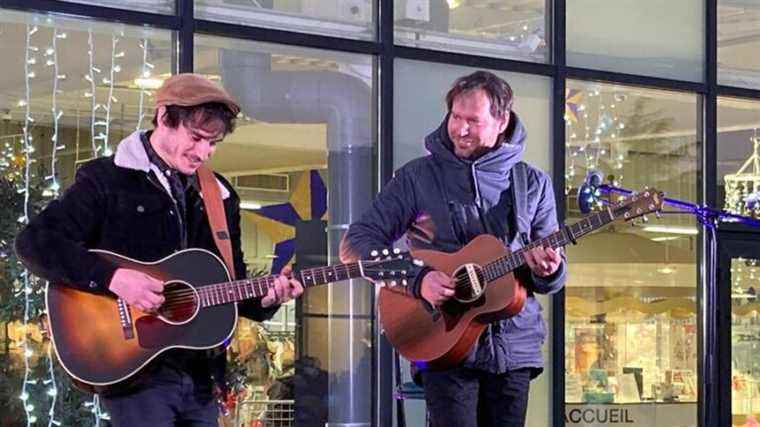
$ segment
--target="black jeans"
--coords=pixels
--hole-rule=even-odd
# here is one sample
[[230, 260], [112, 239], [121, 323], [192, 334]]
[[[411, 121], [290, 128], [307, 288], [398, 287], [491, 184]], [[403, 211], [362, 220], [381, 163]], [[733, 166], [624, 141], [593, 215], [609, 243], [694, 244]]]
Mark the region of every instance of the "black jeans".
[[421, 371], [427, 407], [432, 427], [446, 427], [525, 426], [531, 372], [530, 368], [519, 369], [502, 374], [494, 374], [460, 367], [444, 371]]
[[124, 395], [104, 397], [101, 399], [114, 427], [123, 427], [153, 426], [160, 427], [187, 426], [199, 427], [203, 426], [218, 427], [218, 408], [211, 390], [211, 382], [194, 380], [191, 376], [184, 372], [168, 366], [161, 366], [146, 376], [139, 388]]

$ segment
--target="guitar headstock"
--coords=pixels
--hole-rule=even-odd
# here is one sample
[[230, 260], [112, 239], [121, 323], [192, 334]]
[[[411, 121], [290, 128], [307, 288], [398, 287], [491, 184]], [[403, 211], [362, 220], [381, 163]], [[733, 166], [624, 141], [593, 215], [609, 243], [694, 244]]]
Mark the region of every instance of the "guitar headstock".
[[645, 189], [644, 191], [633, 194], [617, 203], [609, 207], [611, 211], [614, 219], [620, 219], [628, 221], [638, 218], [650, 213], [657, 213], [662, 210], [664, 199], [664, 194], [656, 189]]
[[420, 260], [415, 259], [407, 252], [403, 252], [398, 249], [389, 250], [385, 249], [381, 251], [372, 251], [370, 255], [375, 259], [371, 260], [360, 261], [362, 267], [363, 277], [371, 281], [384, 286], [404, 286], [408, 285], [410, 281], [414, 279], [418, 268], [423, 265]]

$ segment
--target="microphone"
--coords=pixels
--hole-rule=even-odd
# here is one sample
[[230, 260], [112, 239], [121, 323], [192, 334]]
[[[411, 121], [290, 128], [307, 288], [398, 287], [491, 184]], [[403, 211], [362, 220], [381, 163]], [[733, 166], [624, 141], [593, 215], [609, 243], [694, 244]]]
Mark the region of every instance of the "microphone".
[[598, 201], [601, 194], [599, 187], [603, 181], [603, 177], [602, 173], [598, 171], [590, 170], [587, 174], [583, 184], [579, 187], [577, 196], [578, 204], [581, 213], [586, 214], [591, 212], [594, 204]]

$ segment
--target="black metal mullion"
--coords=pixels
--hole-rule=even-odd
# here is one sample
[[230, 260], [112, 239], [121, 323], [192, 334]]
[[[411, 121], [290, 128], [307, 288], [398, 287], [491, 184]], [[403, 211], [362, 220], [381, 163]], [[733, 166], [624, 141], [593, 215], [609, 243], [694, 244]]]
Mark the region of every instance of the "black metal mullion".
[[194, 0], [175, 0], [176, 8], [181, 25], [176, 35], [178, 41], [175, 45], [177, 49], [177, 53], [178, 67], [172, 70], [180, 73], [193, 72], [194, 68], [194, 35], [195, 31], [194, 8]]
[[0, 8], [11, 9], [27, 12], [52, 13], [71, 16], [78, 18], [88, 18], [101, 21], [114, 22], [138, 26], [147, 25], [158, 28], [164, 29], [177, 30], [180, 25], [179, 20], [176, 16], [99, 6], [52, 0], [0, 0]]
[[454, 64], [460, 66], [515, 72], [526, 73], [547, 76], [553, 76], [556, 70], [550, 65], [542, 63], [536, 63], [516, 60], [475, 55], [454, 52], [434, 51], [421, 48], [402, 46], [396, 46], [393, 48], [395, 57], [413, 60], [446, 64]]
[[[720, 363], [718, 358], [721, 350], [719, 342], [718, 313], [720, 296], [718, 291], [709, 287], [718, 285], [718, 277], [708, 277], [714, 273], [707, 267], [718, 261], [712, 257], [719, 257], [718, 253], [711, 253], [708, 233], [701, 232], [698, 257], [699, 263], [697, 287], [697, 305], [700, 309], [697, 316], [698, 336], [698, 374], [702, 377], [698, 384], [698, 425], [705, 426], [718, 425], [723, 406], [719, 385]], [[701, 133], [703, 143], [700, 170], [697, 174], [700, 189], [698, 193], [699, 201], [706, 205], [715, 207], [717, 200], [717, 6], [717, 0], [705, 0], [705, 66], [704, 75], [706, 90], [699, 102], [702, 115]]]
[[328, 50], [367, 54], [380, 54], [379, 44], [375, 42], [341, 38], [337, 37], [266, 28], [195, 19], [195, 33], [262, 42], [274, 43]]
[[380, 148], [380, 185], [386, 184], [392, 178], [394, 161], [393, 144], [394, 81], [394, 64], [395, 54], [394, 41], [393, 2], [377, 0], [380, 4], [380, 23], [379, 28], [380, 52], [380, 111], [379, 126]]
[[[377, 80], [379, 87], [378, 135], [379, 141], [379, 166], [378, 171], [380, 188], [391, 179], [393, 174], [394, 156], [393, 144], [394, 84], [394, 6], [392, 1], [376, 0], [378, 15], [377, 33], [379, 42], [379, 76]], [[375, 369], [377, 385], [374, 389], [379, 395], [372, 401], [377, 401], [377, 407], [375, 411], [377, 425], [381, 427], [389, 427], [393, 426], [394, 398], [394, 380], [397, 376], [392, 374], [396, 368], [394, 361], [394, 350], [384, 334], [378, 332], [376, 336], [377, 356], [379, 369]], [[379, 323], [375, 329], [380, 330]]]
[[[566, 128], [564, 116], [567, 79], [566, 54], [566, 0], [547, 0], [547, 9], [552, 16], [552, 47], [552, 60], [555, 70], [553, 85], [551, 122], [553, 127], [552, 138], [552, 178], [554, 183], [558, 220], [560, 224], [564, 224], [566, 199], [563, 190], [565, 186]], [[551, 324], [552, 336], [550, 347], [552, 372], [551, 387], [552, 426], [557, 427], [565, 426], [565, 312], [565, 290], [563, 289], [552, 298], [552, 320]]]
[[656, 89], [703, 93], [707, 90], [704, 83], [686, 81], [647, 76], [635, 75], [609, 71], [589, 69], [577, 67], [567, 67], [567, 77], [571, 79], [575, 79], [608, 83], [645, 87]]
[[718, 85], [716, 89], [718, 96], [724, 96], [760, 100], [760, 89], [754, 89], [742, 88], [726, 86], [722, 86]]
[[703, 197], [702, 202], [710, 206], [717, 207], [717, 96], [718, 92], [717, 75], [717, 0], [704, 0], [706, 1], [705, 74], [706, 93], [704, 95], [704, 143], [702, 167], [703, 175]]

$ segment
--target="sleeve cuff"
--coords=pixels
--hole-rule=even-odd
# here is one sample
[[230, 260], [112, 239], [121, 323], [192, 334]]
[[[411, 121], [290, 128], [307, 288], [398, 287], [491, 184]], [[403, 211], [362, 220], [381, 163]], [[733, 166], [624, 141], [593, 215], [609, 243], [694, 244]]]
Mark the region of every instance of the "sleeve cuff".
[[118, 269], [118, 266], [99, 257], [94, 264], [93, 268], [89, 277], [89, 283], [85, 284], [88, 291], [99, 293], [110, 293], [109, 289], [110, 283], [116, 270]]
[[563, 285], [566, 266], [566, 262], [563, 260], [558, 269], [552, 274], [550, 276], [542, 277], [535, 274], [531, 271], [531, 276], [534, 288], [538, 293], [546, 294], [551, 293], [559, 289]]
[[428, 266], [420, 267], [420, 270], [415, 277], [410, 290], [412, 294], [415, 298], [422, 299], [421, 290], [421, 284], [426, 274], [434, 270]]

